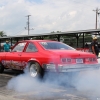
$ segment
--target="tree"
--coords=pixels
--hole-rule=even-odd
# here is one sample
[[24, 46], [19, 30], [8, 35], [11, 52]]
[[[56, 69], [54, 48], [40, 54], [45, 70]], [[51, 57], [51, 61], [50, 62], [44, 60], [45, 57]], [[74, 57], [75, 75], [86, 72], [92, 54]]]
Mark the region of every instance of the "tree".
[[4, 31], [0, 31], [0, 37], [2, 37], [7, 36]]

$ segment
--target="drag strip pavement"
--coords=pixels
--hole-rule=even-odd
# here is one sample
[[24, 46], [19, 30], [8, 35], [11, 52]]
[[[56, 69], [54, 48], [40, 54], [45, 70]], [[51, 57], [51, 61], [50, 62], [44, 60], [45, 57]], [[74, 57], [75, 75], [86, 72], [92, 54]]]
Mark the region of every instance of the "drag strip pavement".
[[9, 80], [19, 74], [17, 73], [19, 72], [17, 72], [10, 70], [6, 70], [4, 73], [0, 74], [0, 100], [19, 100], [15, 98], [14, 99], [14, 94], [16, 94], [13, 90], [7, 89], [7, 87], [6, 86]]

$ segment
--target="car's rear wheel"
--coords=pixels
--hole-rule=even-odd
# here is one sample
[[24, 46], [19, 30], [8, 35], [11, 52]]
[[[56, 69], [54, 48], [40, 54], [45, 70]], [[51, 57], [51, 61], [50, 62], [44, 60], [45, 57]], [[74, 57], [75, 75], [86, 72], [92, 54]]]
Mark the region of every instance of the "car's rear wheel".
[[0, 73], [3, 73], [4, 69], [4, 65], [3, 67], [2, 63], [0, 63]]
[[29, 72], [32, 77], [43, 78], [44, 73], [43, 70], [39, 64], [40, 63], [35, 62], [31, 62], [29, 68]]

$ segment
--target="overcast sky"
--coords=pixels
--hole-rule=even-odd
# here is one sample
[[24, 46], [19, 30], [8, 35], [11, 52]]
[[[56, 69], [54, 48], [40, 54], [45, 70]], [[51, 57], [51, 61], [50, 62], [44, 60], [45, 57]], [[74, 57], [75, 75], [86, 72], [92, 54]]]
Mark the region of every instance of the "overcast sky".
[[[30, 25], [30, 29], [34, 28], [34, 30], [30, 30], [30, 34], [34, 34], [49, 33], [53, 31], [63, 31], [61, 32], [77, 30], [93, 29], [95, 28], [95, 24], [96, 18], [95, 19], [96, 13], [92, 10], [95, 10], [97, 7], [100, 8], [100, 0], [0, 0], [0, 31], [4, 31], [8, 36], [17, 35], [27, 35], [29, 31], [25, 30], [25, 27], [27, 27], [27, 23], [28, 19], [27, 15], [31, 15], [29, 18]], [[100, 16], [98, 16], [98, 29], [100, 26]]]

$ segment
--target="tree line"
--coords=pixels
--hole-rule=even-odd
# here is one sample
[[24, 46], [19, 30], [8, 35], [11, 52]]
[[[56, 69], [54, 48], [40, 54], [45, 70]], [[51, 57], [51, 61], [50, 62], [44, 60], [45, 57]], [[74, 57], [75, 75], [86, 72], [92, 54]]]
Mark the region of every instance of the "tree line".
[[4, 31], [0, 31], [0, 37], [2, 37], [7, 36]]

